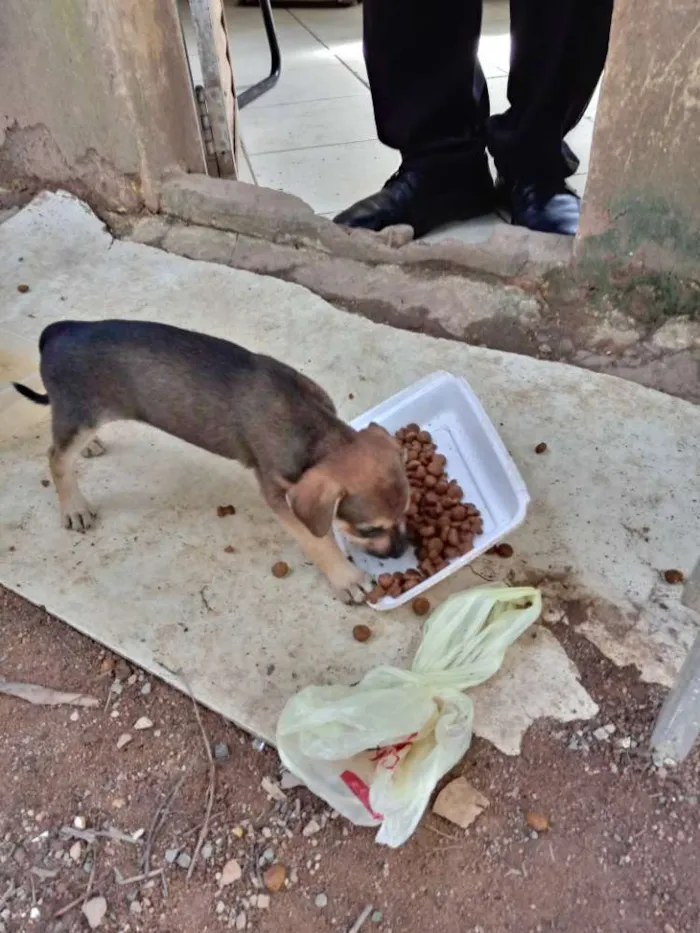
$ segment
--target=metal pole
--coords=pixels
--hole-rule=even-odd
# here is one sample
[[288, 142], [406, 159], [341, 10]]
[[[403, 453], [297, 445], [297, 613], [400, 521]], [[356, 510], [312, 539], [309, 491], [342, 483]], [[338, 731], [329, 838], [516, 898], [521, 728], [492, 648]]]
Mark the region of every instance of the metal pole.
[[[699, 632], [685, 660], [674, 685], [663, 704], [652, 735], [651, 744], [654, 760], [659, 764], [669, 760], [675, 763], [680, 763], [686, 758], [700, 734], [700, 632]], [[681, 602], [689, 608], [694, 610], [700, 622], [700, 559], [685, 585]]]

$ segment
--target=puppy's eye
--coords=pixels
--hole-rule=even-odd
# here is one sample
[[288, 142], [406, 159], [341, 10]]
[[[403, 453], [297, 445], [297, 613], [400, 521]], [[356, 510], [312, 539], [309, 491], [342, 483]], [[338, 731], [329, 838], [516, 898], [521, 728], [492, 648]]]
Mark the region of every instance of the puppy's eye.
[[385, 534], [387, 530], [381, 526], [371, 526], [367, 527], [359, 527], [354, 530], [359, 538], [360, 537], [370, 539], [379, 537]]

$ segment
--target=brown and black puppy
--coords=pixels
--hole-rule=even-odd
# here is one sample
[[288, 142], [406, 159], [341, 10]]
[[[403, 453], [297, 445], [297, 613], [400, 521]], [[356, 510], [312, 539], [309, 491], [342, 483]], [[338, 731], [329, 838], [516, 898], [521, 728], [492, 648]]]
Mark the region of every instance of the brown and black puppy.
[[97, 514], [79, 490], [75, 470], [77, 455], [96, 456], [105, 451], [95, 432], [109, 421], [130, 420], [143, 422], [220, 456], [236, 460], [255, 471], [266, 501], [345, 602], [362, 602], [371, 586], [368, 577], [345, 558], [330, 534], [335, 518], [344, 532], [375, 556], [400, 556], [407, 547], [404, 518], [410, 497], [400, 447], [384, 429], [374, 424], [357, 433], [337, 417], [332, 401], [317, 384], [284, 364], [221, 339], [159, 323], [109, 320], [90, 323], [63, 321], [48, 326], [40, 337], [41, 373], [47, 396], [15, 383], [17, 390], [32, 401], [52, 406], [53, 443], [48, 455], [65, 527], [82, 532], [91, 526]]

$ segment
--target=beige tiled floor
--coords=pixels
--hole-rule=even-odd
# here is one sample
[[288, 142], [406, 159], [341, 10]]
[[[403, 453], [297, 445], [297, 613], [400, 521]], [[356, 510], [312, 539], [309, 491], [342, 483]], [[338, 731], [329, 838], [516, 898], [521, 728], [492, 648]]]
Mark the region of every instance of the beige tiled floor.
[[[310, 203], [319, 213], [331, 214], [379, 188], [398, 165], [398, 155], [378, 142], [361, 48], [362, 5], [348, 8], [313, 6], [274, 10], [282, 57], [282, 74], [277, 86], [241, 112], [242, 137], [249, 163], [245, 168], [259, 184], [292, 192]], [[261, 15], [257, 7], [226, 6], [235, 78], [239, 91], [263, 77], [268, 72], [269, 58]], [[478, 54], [488, 81], [493, 114], [507, 109], [507, 79], [510, 49], [508, 0], [485, 0], [483, 32]], [[586, 116], [569, 138], [581, 161], [580, 173], [572, 179], [574, 187], [582, 193], [587, 173], [596, 98]], [[486, 239], [499, 219], [494, 215], [431, 234], [431, 240], [447, 235], [471, 241]]]

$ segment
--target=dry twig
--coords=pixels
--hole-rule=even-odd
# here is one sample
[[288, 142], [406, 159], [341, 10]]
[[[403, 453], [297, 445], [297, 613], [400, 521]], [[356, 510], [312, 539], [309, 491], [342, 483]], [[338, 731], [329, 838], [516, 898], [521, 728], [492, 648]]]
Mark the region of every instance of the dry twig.
[[63, 826], [59, 831], [59, 835], [64, 838], [71, 838], [84, 841], [93, 845], [98, 837], [104, 837], [109, 838], [115, 841], [126, 842], [133, 844], [138, 844], [139, 840], [135, 839], [130, 835], [111, 827], [106, 830], [98, 830], [92, 829], [80, 830], [67, 826]]
[[[199, 832], [205, 823], [201, 822], [180, 834], [179, 835], [179, 839], [185, 839], [192, 835]], [[223, 809], [211, 815], [210, 823], [216, 820], [227, 813], [227, 809]]]
[[191, 879], [195, 865], [205, 839], [208, 833], [215, 793], [216, 770], [210, 742], [204, 728], [198, 706], [187, 680], [182, 675], [192, 701], [195, 714], [201, 733], [209, 765], [209, 778], [207, 792], [204, 822], [201, 829], [187, 874], [187, 880]]
[[363, 910], [347, 933], [358, 933], [372, 911], [372, 905], [368, 904]]
[[429, 823], [426, 823], [426, 828], [441, 837], [449, 840], [455, 842], [458, 838], [456, 835], [450, 834], [444, 832], [435, 826]]
[[32, 683], [11, 682], [0, 676], [0, 693], [10, 695], [24, 700], [32, 704], [53, 706], [60, 705], [70, 705], [84, 707], [94, 707], [98, 705], [98, 700], [92, 697], [83, 694], [63, 692]]
[[136, 883], [147, 880], [164, 874], [164, 868], [157, 868], [125, 879], [117, 880], [118, 885], [123, 886]]
[[7, 888], [3, 894], [0, 898], [0, 908], [2, 908], [12, 895], [15, 889], [15, 882], [11, 879]]
[[87, 888], [84, 893], [54, 913], [53, 919], [58, 919], [76, 907], [80, 906], [88, 900], [90, 894], [100, 890], [109, 876], [111, 870], [107, 870], [104, 875], [100, 878], [98, 884], [93, 886], [94, 878], [94, 864], [93, 866]]
[[163, 825], [166, 819], [171, 806], [181, 787], [189, 771], [185, 771], [181, 775], [178, 780], [165, 799], [159, 806], [155, 813], [148, 832], [142, 862], [144, 874], [150, 872], [150, 861], [153, 842], [157, 834]]

